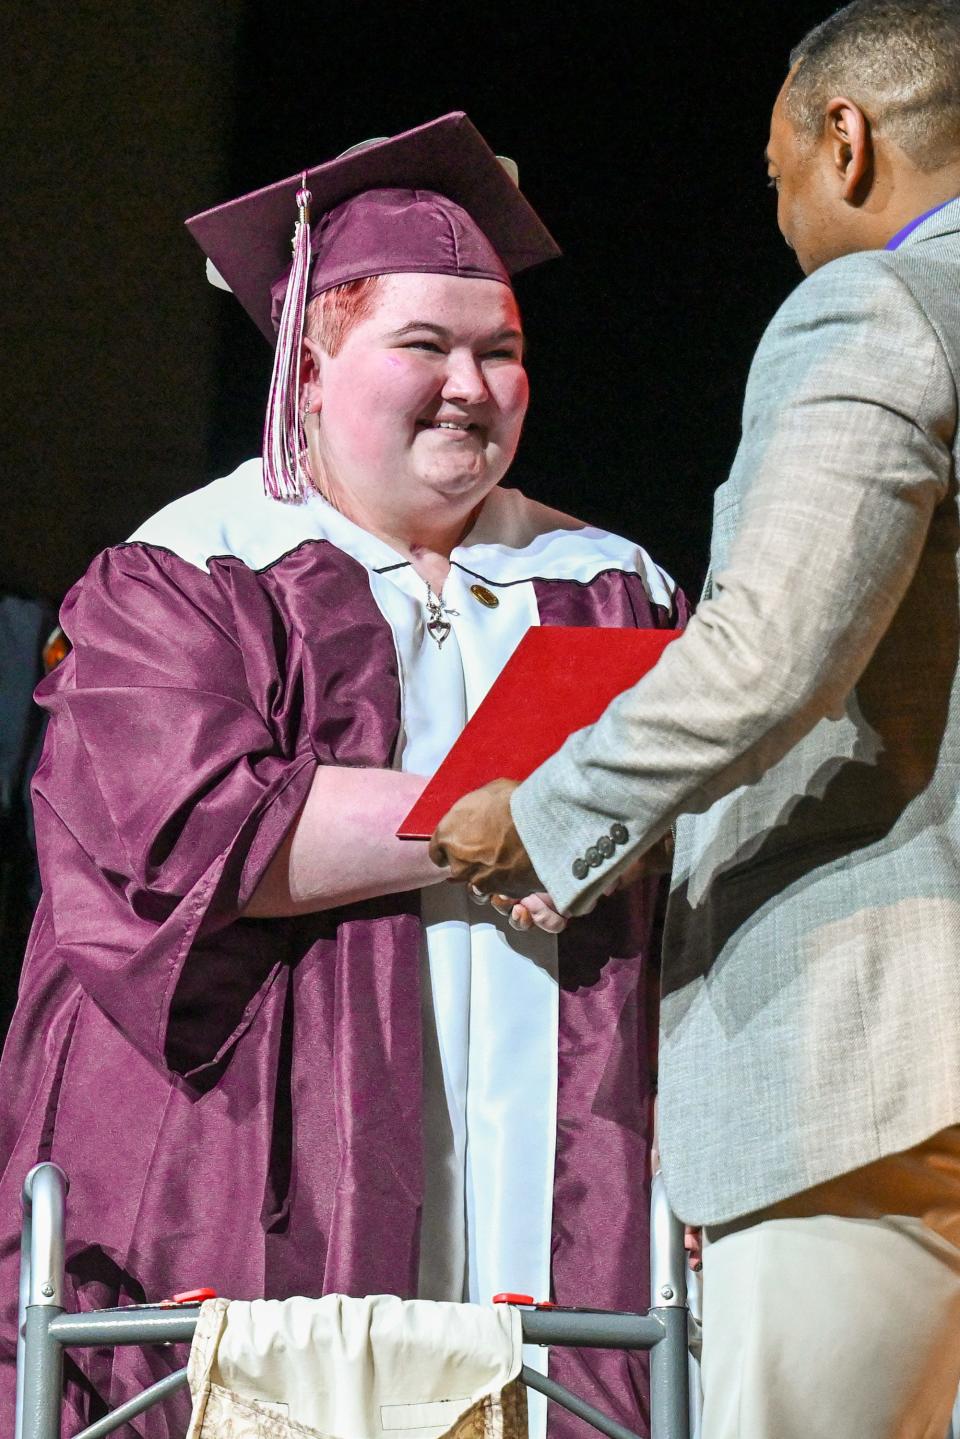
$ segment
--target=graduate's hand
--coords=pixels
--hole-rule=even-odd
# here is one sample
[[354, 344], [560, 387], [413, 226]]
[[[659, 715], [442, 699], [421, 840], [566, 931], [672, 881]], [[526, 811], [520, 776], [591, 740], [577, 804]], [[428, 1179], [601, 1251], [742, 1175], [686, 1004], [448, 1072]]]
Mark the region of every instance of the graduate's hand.
[[514, 824], [510, 809], [510, 797], [518, 785], [514, 780], [497, 780], [465, 796], [455, 804], [440, 822], [429, 844], [429, 856], [438, 867], [449, 866], [452, 881], [473, 884], [480, 893], [521, 897], [540, 892], [540, 884]]
[[525, 897], [519, 902], [513, 905], [509, 915], [510, 926], [524, 933], [534, 926], [550, 934], [560, 934], [567, 926], [568, 918], [557, 909], [550, 895], [544, 891], [539, 891]]
[[556, 907], [551, 897], [544, 890], [525, 896], [520, 902], [502, 894], [486, 895], [472, 885], [468, 885], [468, 892], [472, 900], [479, 905], [490, 904], [499, 914], [506, 916], [511, 927], [521, 932], [526, 932], [535, 927], [552, 934], [558, 934], [566, 928], [568, 920]]

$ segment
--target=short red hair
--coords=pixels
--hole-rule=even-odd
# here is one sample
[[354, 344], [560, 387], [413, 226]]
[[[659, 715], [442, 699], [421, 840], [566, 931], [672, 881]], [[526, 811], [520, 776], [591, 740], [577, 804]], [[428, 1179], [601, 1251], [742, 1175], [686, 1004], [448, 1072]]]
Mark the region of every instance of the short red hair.
[[320, 345], [332, 357], [338, 353], [352, 328], [373, 312], [377, 292], [382, 276], [375, 275], [346, 282], [323, 292], [308, 303], [305, 318], [305, 334]]

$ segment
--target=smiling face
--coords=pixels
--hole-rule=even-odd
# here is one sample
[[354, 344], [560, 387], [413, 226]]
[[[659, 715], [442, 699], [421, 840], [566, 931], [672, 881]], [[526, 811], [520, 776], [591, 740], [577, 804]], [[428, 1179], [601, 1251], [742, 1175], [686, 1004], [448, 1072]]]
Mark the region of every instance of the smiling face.
[[304, 340], [309, 357], [301, 395], [319, 419], [308, 427], [311, 462], [327, 496], [355, 521], [373, 530], [404, 535], [423, 526], [439, 530], [466, 518], [506, 473], [517, 447], [528, 400], [528, 382], [522, 359], [522, 333], [516, 301], [509, 287], [494, 280], [412, 273], [382, 276], [373, 312], [353, 325], [337, 354], [331, 357], [316, 341]]

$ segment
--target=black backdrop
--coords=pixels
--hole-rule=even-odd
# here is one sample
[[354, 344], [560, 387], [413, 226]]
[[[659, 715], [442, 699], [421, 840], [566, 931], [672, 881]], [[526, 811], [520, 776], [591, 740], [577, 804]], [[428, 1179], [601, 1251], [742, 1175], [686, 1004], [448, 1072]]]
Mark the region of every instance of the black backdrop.
[[521, 279], [534, 398], [513, 481], [539, 498], [637, 537], [693, 591], [703, 573], [711, 494], [733, 458], [748, 360], [771, 313], [800, 276], [777, 231], [762, 162], [768, 117], [792, 44], [831, 7], [813, 0], [708, 7], [700, 4], [430, 4], [417, 0], [334, 0], [303, 6], [258, 0], [170, 0], [155, 8], [118, 0], [106, 7], [22, 5], [6, 55], [5, 110], [10, 120], [2, 217], [8, 266], [6, 344], [3, 362], [6, 522], [0, 542], [0, 585], [57, 599], [98, 548], [124, 536], [158, 505], [255, 453], [270, 360], [266, 344], [228, 297], [204, 285], [201, 258], [179, 223], [186, 214], [330, 156], [362, 138], [395, 132], [454, 108], [464, 108], [496, 149], [517, 158], [524, 188], [566, 251], [563, 260]]

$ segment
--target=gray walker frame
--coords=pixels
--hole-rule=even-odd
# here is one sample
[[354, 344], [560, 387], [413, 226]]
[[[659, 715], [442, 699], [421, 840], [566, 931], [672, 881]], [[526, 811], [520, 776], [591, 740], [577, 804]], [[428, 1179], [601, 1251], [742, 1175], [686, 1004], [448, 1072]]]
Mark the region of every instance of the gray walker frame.
[[[199, 1306], [142, 1306], [67, 1314], [64, 1305], [65, 1232], [67, 1177], [57, 1165], [43, 1162], [32, 1169], [24, 1181], [17, 1367], [17, 1439], [61, 1439], [63, 1349], [76, 1347], [165, 1344], [192, 1340]], [[670, 1210], [661, 1176], [654, 1176], [651, 1205], [651, 1307], [646, 1314], [556, 1309], [522, 1309], [523, 1340], [535, 1344], [650, 1351], [651, 1439], [689, 1439], [687, 1270], [682, 1227]], [[522, 1381], [595, 1427], [610, 1439], [640, 1439], [636, 1434], [538, 1371], [523, 1366]], [[81, 1432], [73, 1439], [100, 1439], [188, 1382], [184, 1369], [171, 1373]]]

